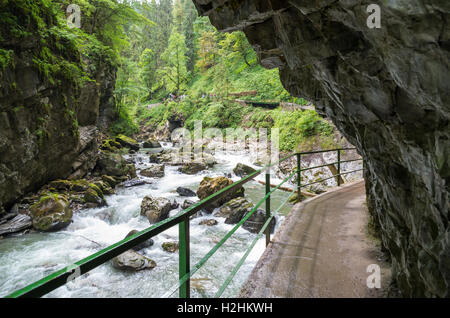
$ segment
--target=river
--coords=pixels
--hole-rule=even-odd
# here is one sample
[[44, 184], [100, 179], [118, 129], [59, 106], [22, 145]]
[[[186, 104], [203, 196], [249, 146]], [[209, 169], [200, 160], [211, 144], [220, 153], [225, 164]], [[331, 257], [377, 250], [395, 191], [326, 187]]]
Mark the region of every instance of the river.
[[[146, 218], [140, 215], [141, 200], [147, 195], [175, 200], [181, 204], [185, 200], [175, 192], [176, 187], [183, 186], [196, 191], [204, 176], [222, 176], [226, 173], [231, 173], [238, 162], [251, 165], [250, 154], [246, 152], [241, 153], [216, 153], [215, 157], [218, 162], [211, 170], [192, 175], [183, 174], [177, 171], [177, 167], [166, 165], [165, 176], [159, 179], [151, 179], [152, 183], [129, 188], [118, 188], [115, 194], [106, 196], [107, 207], [81, 210], [73, 214], [73, 222], [62, 231], [51, 233], [43, 233], [35, 232], [23, 235], [14, 235], [0, 240], [0, 296], [4, 296], [50, 274], [124, 238], [128, 232], [134, 229], [142, 230], [150, 226]], [[115, 269], [107, 262], [72, 282], [53, 291], [44, 297], [161, 297], [178, 282], [178, 253], [171, 254], [162, 250], [161, 243], [168, 241], [178, 241], [178, 227], [176, 226], [155, 237], [153, 246], [139, 252], [155, 261], [157, 265], [154, 269], [137, 272], [125, 272]], [[192, 278], [192, 297], [212, 297], [222, 284], [231, 270], [238, 262], [256, 235], [240, 228]], [[191, 261], [192, 265], [202, 258], [233, 226], [224, 223], [225, 219], [207, 215], [191, 220]], [[263, 237], [257, 244], [223, 295], [223, 297], [235, 297], [264, 250], [265, 242]], [[255, 204], [264, 196], [264, 186], [253, 180], [245, 185], [246, 197]], [[135, 157], [137, 170], [150, 166], [149, 157], [146, 153], [149, 149], [143, 149], [135, 155], [126, 155]], [[272, 207], [277, 208], [291, 193], [280, 191], [276, 191], [272, 197]], [[215, 218], [219, 223], [215, 226], [198, 225], [203, 219]], [[291, 205], [287, 204], [280, 212], [276, 228], [280, 225]], [[181, 208], [171, 211], [171, 217], [179, 212]], [[163, 144], [163, 148], [170, 148], [170, 144]], [[240, 178], [233, 175], [234, 182]], [[177, 297], [176, 292], [169, 297]], [[261, 181], [265, 176], [258, 176]]]

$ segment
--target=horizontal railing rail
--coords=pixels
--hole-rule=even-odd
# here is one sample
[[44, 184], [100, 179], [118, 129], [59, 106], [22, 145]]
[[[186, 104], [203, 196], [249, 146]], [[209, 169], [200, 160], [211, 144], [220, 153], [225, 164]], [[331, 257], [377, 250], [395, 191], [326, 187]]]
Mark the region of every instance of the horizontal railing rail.
[[[270, 196], [295, 175], [297, 175], [297, 194], [300, 199], [301, 188], [333, 178], [337, 178], [337, 184], [340, 185], [340, 177], [343, 175], [364, 170], [358, 169], [346, 172], [341, 172], [341, 163], [359, 161], [363, 159], [356, 159], [341, 161], [340, 156], [341, 151], [348, 150], [355, 150], [355, 148], [340, 148], [331, 150], [311, 151], [291, 154], [274, 163], [268, 165], [235, 182], [184, 210], [174, 216], [160, 222], [101, 250], [69, 266], [63, 268], [25, 287], [14, 292], [6, 297], [14, 298], [23, 297], [40, 297], [64, 285], [71, 280], [75, 271], [78, 276], [84, 274], [132, 248], [165, 231], [174, 226], [179, 224], [179, 282], [164, 296], [171, 296], [178, 289], [180, 298], [190, 298], [190, 279], [214, 254], [253, 214], [265, 202], [266, 221], [239, 262], [232, 270], [222, 286], [218, 290], [215, 296], [220, 297], [242, 265], [252, 249], [262, 235], [266, 234], [266, 245], [270, 244], [270, 231], [269, 224], [282, 208], [295, 193], [294, 191], [275, 211], [271, 212]], [[229, 195], [261, 174], [263, 171], [266, 176], [266, 194], [218, 243], [199, 261], [190, 269], [190, 243], [189, 224], [191, 216], [213, 203]], [[271, 190], [269, 169], [294, 156], [297, 156], [297, 169], [292, 172], [277, 186]], [[301, 184], [301, 172], [337, 164], [338, 173], [330, 177], [304, 185]], [[337, 161], [323, 165], [301, 169], [301, 156], [320, 153], [332, 152], [337, 151]]]

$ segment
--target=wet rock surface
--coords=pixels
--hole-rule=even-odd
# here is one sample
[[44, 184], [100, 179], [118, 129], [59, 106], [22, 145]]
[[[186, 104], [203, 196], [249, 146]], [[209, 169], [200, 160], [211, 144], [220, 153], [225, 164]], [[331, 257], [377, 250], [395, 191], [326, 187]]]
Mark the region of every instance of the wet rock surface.
[[117, 269], [127, 271], [138, 271], [146, 269], [151, 269], [156, 267], [156, 262], [132, 250], [129, 250], [116, 257], [112, 259], [112, 266]]
[[[231, 200], [225, 204], [216, 212], [215, 216], [220, 217], [225, 217], [225, 224], [236, 224], [242, 220], [254, 207], [254, 204], [248, 201], [244, 198], [239, 197]], [[254, 233], [258, 233], [261, 229], [266, 221], [265, 211], [261, 209], [257, 209], [243, 224], [242, 227], [250, 232]], [[276, 224], [276, 222], [273, 218], [269, 225], [270, 231], [273, 232]]]
[[164, 242], [162, 245], [163, 250], [170, 253], [175, 253], [179, 248], [179, 243], [177, 242]]
[[141, 215], [145, 215], [151, 224], [159, 222], [167, 218], [171, 209], [172, 209], [172, 204], [169, 199], [161, 197], [162, 198], [154, 198], [150, 196], [145, 196], [141, 204]]
[[[356, 146], [366, 162], [365, 174], [368, 206], [385, 248], [392, 258], [393, 276], [404, 296], [449, 296], [450, 280], [449, 184], [450, 180], [450, 99], [448, 83], [450, 83], [450, 32], [448, 26], [450, 15], [450, 2], [438, 0], [408, 1], [255, 1], [193, 0], [200, 14], [208, 15], [212, 23], [220, 30], [243, 30], [258, 55], [260, 63], [267, 68], [279, 67], [281, 80], [288, 91], [295, 96], [306, 98], [315, 104], [317, 112], [330, 118], [349, 141]], [[381, 6], [381, 29], [367, 28], [367, 6], [373, 2]]]
[[234, 169], [233, 170], [233, 171], [235, 175], [240, 177], [244, 177], [256, 171], [255, 169], [247, 165], [240, 163], [238, 163]]
[[[233, 182], [232, 180], [225, 177], [214, 177], [216, 178], [205, 177], [201, 182], [197, 191], [197, 196], [202, 200], [232, 184]], [[239, 197], [244, 197], [244, 188], [240, 187], [231, 193], [211, 204], [204, 209], [210, 213], [216, 208], [220, 206], [234, 198]]]
[[160, 178], [164, 177], [165, 173], [165, 168], [163, 164], [157, 164], [153, 165], [149, 168], [143, 170], [139, 173], [143, 176], [153, 178]]
[[196, 195], [196, 194], [193, 190], [183, 187], [178, 187], [176, 190], [176, 191], [180, 196], [189, 197], [195, 197]]
[[42, 198], [30, 208], [33, 228], [37, 230], [47, 232], [52, 231], [56, 231], [66, 227], [71, 223], [72, 217], [72, 211], [69, 207], [69, 203], [64, 196], [54, 195], [50, 195]]

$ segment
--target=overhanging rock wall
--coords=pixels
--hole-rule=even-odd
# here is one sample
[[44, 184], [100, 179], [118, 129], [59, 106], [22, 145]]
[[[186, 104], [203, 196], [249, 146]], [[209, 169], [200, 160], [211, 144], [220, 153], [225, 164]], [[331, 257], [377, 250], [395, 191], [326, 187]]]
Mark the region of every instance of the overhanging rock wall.
[[[314, 103], [318, 112], [330, 118], [348, 140], [354, 144], [365, 158], [367, 170], [365, 174], [369, 208], [382, 236], [383, 245], [391, 253], [395, 279], [405, 296], [430, 296], [449, 297], [450, 277], [449, 189], [450, 175], [450, 69], [450, 0], [390, 0], [386, 1], [368, 0], [193, 0], [200, 14], [208, 15], [214, 26], [223, 31], [243, 30], [259, 57], [261, 64], [268, 68], [279, 67], [282, 83], [292, 95], [306, 98]], [[377, 3], [381, 8], [381, 29], [367, 27], [367, 6]]]

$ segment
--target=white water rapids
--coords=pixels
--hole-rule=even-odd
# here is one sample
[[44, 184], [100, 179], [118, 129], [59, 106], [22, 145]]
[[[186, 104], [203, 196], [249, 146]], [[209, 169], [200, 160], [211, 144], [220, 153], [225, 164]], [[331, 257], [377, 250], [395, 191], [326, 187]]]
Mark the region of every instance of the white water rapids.
[[[196, 191], [201, 180], [206, 176], [222, 176], [226, 173], [231, 173], [238, 162], [251, 165], [249, 153], [234, 154], [216, 153], [215, 157], [218, 162], [211, 170], [194, 175], [186, 175], [177, 171], [177, 167], [165, 166], [165, 177], [158, 179], [149, 179], [154, 183], [128, 188], [118, 188], [115, 194], [106, 196], [108, 206], [99, 208], [82, 210], [74, 213], [72, 223], [62, 231], [51, 233], [33, 233], [8, 237], [0, 240], [0, 296], [5, 296], [19, 289], [122, 239], [133, 229], [142, 230], [150, 226], [146, 218], [140, 215], [140, 205], [144, 196], [164, 197], [175, 200], [181, 204], [186, 198], [179, 196], [174, 190], [181, 185]], [[162, 250], [161, 243], [168, 241], [178, 241], [178, 225], [153, 238], [155, 244], [139, 252], [158, 263], [154, 269], [137, 272], [126, 272], [114, 269], [108, 262], [81, 276], [74, 281], [51, 292], [45, 297], [161, 297], [178, 282], [178, 253], [171, 254]], [[256, 235], [240, 228], [210, 259], [193, 277], [191, 283], [192, 297], [212, 297], [242, 256]], [[225, 219], [207, 215], [191, 220], [191, 267], [203, 257], [233, 226], [224, 224]], [[264, 250], [265, 242], [263, 237], [257, 244], [225, 292], [223, 297], [232, 297], [237, 296], [241, 287]], [[244, 186], [247, 198], [255, 204], [264, 196], [264, 186], [253, 180]], [[272, 196], [272, 209], [276, 209], [291, 193], [277, 190]], [[138, 170], [150, 166], [149, 157], [144, 150], [134, 156], [143, 162], [135, 164]], [[198, 225], [203, 219], [215, 218], [219, 223], [215, 226]], [[287, 203], [281, 214], [288, 212], [291, 206]], [[171, 217], [179, 212], [181, 208], [171, 211]], [[277, 219], [277, 228], [281, 223], [283, 215]], [[282, 180], [274, 179], [273, 183], [277, 184]], [[233, 175], [233, 181], [241, 179]], [[265, 176], [258, 176], [261, 181]], [[172, 297], [178, 297], [176, 292]]]

